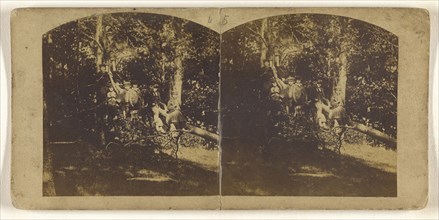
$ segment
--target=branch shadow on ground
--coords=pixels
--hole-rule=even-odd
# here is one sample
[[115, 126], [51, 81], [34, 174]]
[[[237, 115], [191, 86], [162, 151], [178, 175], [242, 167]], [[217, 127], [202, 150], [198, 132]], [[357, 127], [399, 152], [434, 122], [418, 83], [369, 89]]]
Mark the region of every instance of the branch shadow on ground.
[[[222, 173], [222, 195], [287, 196], [350, 196], [373, 197], [392, 197], [397, 196], [396, 173], [390, 172], [370, 166], [366, 161], [348, 155], [338, 154], [328, 150], [319, 150], [303, 143], [275, 146], [266, 154], [251, 152], [251, 146], [243, 147], [244, 143], [223, 142]], [[237, 146], [241, 146], [239, 151], [236, 152]]]
[[218, 195], [219, 191], [218, 173], [204, 168], [198, 163], [186, 160], [177, 159], [167, 154], [160, 152], [149, 151], [141, 146], [132, 146], [128, 154], [123, 154], [109, 155], [103, 150], [99, 150], [92, 146], [82, 143], [73, 144], [52, 145], [53, 153], [53, 167], [56, 196], [151, 196], [158, 195], [162, 196], [205, 195]]

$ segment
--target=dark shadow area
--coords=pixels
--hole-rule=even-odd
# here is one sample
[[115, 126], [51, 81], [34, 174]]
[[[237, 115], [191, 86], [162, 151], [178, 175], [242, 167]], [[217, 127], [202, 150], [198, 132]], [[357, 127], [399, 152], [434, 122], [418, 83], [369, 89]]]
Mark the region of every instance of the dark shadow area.
[[123, 154], [116, 150], [96, 150], [95, 148], [84, 143], [77, 143], [75, 144], [62, 144], [52, 145], [53, 149], [53, 157], [54, 183], [57, 196], [151, 196], [158, 195], [162, 196], [207, 195], [218, 195], [218, 173], [204, 169], [195, 163], [190, 161], [180, 159], [178, 160], [164, 153], [160, 152], [148, 151], [148, 148], [144, 146], [138, 146], [132, 147], [129, 151], [125, 149], [127, 153]]
[[243, 147], [244, 143], [234, 140], [223, 140], [222, 171], [222, 195], [229, 195], [292, 196], [351, 196], [374, 197], [392, 197], [397, 196], [396, 173], [391, 173], [366, 165], [363, 160], [326, 150], [320, 150], [305, 143], [298, 143], [290, 144], [282, 143], [271, 146], [270, 155], [252, 151], [250, 146], [247, 148]]
[[[222, 195], [313, 196], [347, 196], [388, 197], [397, 195], [396, 163], [396, 153], [388, 153], [385, 158], [378, 149], [396, 149], [397, 129], [398, 36], [367, 22], [346, 17], [320, 14], [290, 14], [259, 19], [234, 27], [221, 35], [221, 89], [220, 98], [222, 165]], [[343, 152], [348, 143], [362, 147]]]
[[155, 195], [166, 196], [193, 195], [217, 195], [219, 191], [218, 174], [218, 164], [210, 161], [218, 161], [217, 148], [218, 136], [217, 132], [218, 110], [219, 34], [194, 22], [166, 15], [142, 13], [107, 13], [86, 17], [63, 24], [42, 35], [43, 90], [43, 123], [44, 133], [43, 196], [132, 196]]

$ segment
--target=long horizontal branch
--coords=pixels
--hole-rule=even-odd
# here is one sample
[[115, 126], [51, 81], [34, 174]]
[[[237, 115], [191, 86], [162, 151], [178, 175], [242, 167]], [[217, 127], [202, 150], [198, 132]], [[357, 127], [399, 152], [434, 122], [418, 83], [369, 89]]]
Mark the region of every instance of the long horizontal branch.
[[351, 126], [348, 128], [350, 128], [368, 135], [390, 146], [391, 147], [396, 148], [397, 142], [398, 141], [394, 138], [382, 132], [368, 126], [355, 122], [351, 122]]
[[220, 139], [219, 135], [208, 131], [191, 125], [187, 125], [190, 131], [187, 133], [190, 133], [206, 139], [211, 141], [216, 142], [218, 143]]

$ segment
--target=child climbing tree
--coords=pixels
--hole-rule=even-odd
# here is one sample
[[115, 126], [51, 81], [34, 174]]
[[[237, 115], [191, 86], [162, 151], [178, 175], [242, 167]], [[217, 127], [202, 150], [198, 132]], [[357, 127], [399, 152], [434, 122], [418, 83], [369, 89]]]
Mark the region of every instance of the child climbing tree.
[[[224, 99], [223, 112], [237, 112], [230, 103], [238, 103], [243, 99], [240, 109], [253, 109], [257, 111], [257, 107], [244, 106], [249, 104], [263, 107], [265, 100], [256, 94], [267, 94], [268, 89], [258, 85], [257, 81], [267, 81], [266, 85], [270, 85], [273, 79], [261, 77], [257, 74], [265, 71], [251, 69], [255, 66], [261, 66], [268, 61], [282, 77], [276, 77], [285, 84], [288, 77], [301, 80], [309, 97], [319, 81], [330, 103], [320, 104], [323, 114], [318, 114], [313, 100], [308, 99], [304, 108], [307, 113], [305, 118], [292, 117], [286, 112], [282, 113], [286, 119], [270, 122], [272, 126], [281, 126], [281, 136], [294, 140], [314, 133], [323, 128], [339, 127], [352, 129], [361, 132], [391, 148], [396, 148], [396, 119], [397, 37], [383, 29], [367, 23], [345, 17], [325, 15], [300, 14], [271, 17], [250, 22], [232, 29], [223, 35], [224, 43], [222, 47], [222, 53], [224, 69], [222, 76], [227, 83], [223, 83]], [[247, 83], [251, 89], [242, 89], [244, 81], [255, 83]], [[241, 48], [238, 52], [232, 48]], [[387, 118], [379, 117], [384, 114]], [[253, 126], [255, 131], [259, 129]]]
[[[152, 106], [153, 95], [152, 86], [157, 85], [161, 103], [171, 103], [182, 109], [181, 112], [190, 119], [189, 123], [201, 120], [216, 121], [216, 115], [209, 114], [210, 119], [200, 117], [202, 112], [216, 112], [216, 109], [205, 109], [199, 105], [186, 108], [185, 101], [212, 102], [217, 102], [217, 90], [204, 94], [189, 92], [183, 97], [185, 80], [206, 84], [218, 81], [217, 77], [218, 69], [210, 68], [218, 58], [218, 36], [206, 29], [194, 23], [168, 16], [130, 13], [131, 14], [103, 14], [85, 18], [65, 25], [53, 30], [49, 33], [55, 47], [47, 49], [49, 54], [55, 50], [66, 54], [73, 48], [75, 56], [69, 56], [65, 62], [52, 57], [55, 66], [65, 63], [76, 63], [76, 67], [63, 70], [65, 74], [52, 78], [47, 78], [47, 85], [55, 85], [55, 79], [62, 82], [52, 91], [59, 94], [60, 102], [60, 113], [68, 111], [77, 104], [81, 110], [73, 112], [71, 116], [83, 122], [80, 129], [92, 132], [85, 132], [76, 139], [87, 139], [90, 134], [99, 146], [106, 146], [109, 142], [120, 141], [126, 143], [144, 139], [151, 126], [148, 122], [153, 121]], [[187, 132], [214, 141], [219, 140], [216, 132], [194, 127]], [[117, 93], [116, 105], [107, 100], [111, 87]], [[63, 105], [64, 94], [75, 94], [75, 100], [67, 105]], [[118, 110], [120, 114], [113, 117], [108, 117], [110, 108]], [[73, 46], [64, 44], [63, 39], [74, 39]], [[203, 78], [196, 78], [197, 74], [204, 70], [209, 70]], [[77, 87], [64, 87], [60, 85], [75, 82]], [[56, 108], [56, 103], [49, 103], [48, 110]], [[143, 120], [137, 120], [139, 111], [142, 111]], [[192, 37], [193, 30], [202, 30], [197, 32], [197, 37]], [[47, 68], [47, 75], [54, 74], [53, 70]], [[65, 30], [72, 27], [77, 31], [70, 32]], [[61, 121], [53, 115], [49, 115], [55, 121]], [[209, 104], [208, 108], [217, 107]], [[134, 117], [135, 120], [124, 120]]]

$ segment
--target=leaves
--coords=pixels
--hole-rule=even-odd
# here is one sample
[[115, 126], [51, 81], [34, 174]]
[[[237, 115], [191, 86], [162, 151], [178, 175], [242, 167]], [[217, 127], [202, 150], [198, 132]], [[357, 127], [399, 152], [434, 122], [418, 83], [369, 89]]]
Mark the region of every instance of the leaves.
[[[223, 34], [222, 39], [222, 95], [222, 112], [230, 114], [237, 114], [241, 111], [246, 110], [251, 114], [255, 112], [267, 112], [267, 93], [263, 86], [267, 79], [262, 77], [264, 70], [260, 68], [260, 58], [265, 49], [260, 45], [264, 41], [269, 42], [268, 49], [280, 54], [281, 60], [278, 70], [286, 75], [300, 76], [304, 84], [309, 88], [314, 87], [317, 80], [322, 80], [322, 85], [328, 97], [332, 94], [342, 67], [341, 53], [346, 55], [347, 84], [346, 93], [346, 108], [351, 119], [368, 124], [396, 138], [396, 121], [398, 62], [398, 38], [391, 33], [377, 26], [358, 20], [345, 17], [314, 14], [300, 14], [298, 15], [284, 15], [267, 18], [267, 36], [260, 35], [262, 19], [250, 22], [234, 28]], [[305, 128], [309, 128], [309, 124], [303, 122], [300, 126], [293, 120], [277, 119], [271, 122], [271, 126], [282, 120], [281, 133], [292, 134], [299, 132]], [[259, 120], [256, 116], [248, 120]], [[270, 51], [267, 56], [270, 60]], [[301, 137], [297, 134], [292, 136]]]
[[[183, 112], [194, 121], [202, 121], [204, 127], [216, 132], [217, 119], [219, 42], [219, 36], [214, 32], [193, 22], [173, 17], [154, 14], [116, 13], [88, 17], [68, 23], [52, 30], [44, 36], [44, 57], [48, 58], [48, 62], [44, 62], [46, 75], [50, 76], [45, 82], [46, 93], [48, 97], [51, 121], [59, 123], [65, 123], [64, 115], [69, 115], [80, 121], [81, 131], [93, 131], [95, 136], [101, 125], [101, 119], [106, 117], [106, 93], [110, 86], [107, 74], [103, 74], [97, 67], [100, 58], [106, 67], [106, 71], [111, 70], [117, 82], [129, 81], [140, 86], [146, 98], [153, 84], [158, 84], [163, 103], [169, 100], [169, 88], [176, 70], [175, 58], [178, 56], [183, 68], [184, 81], [197, 81], [197, 87], [188, 84], [183, 86]], [[113, 128], [112, 132], [120, 143], [138, 142], [142, 141], [144, 136], [155, 132], [146, 122], [134, 124], [120, 115], [113, 125], [106, 125]], [[103, 21], [97, 29], [100, 16]]]

